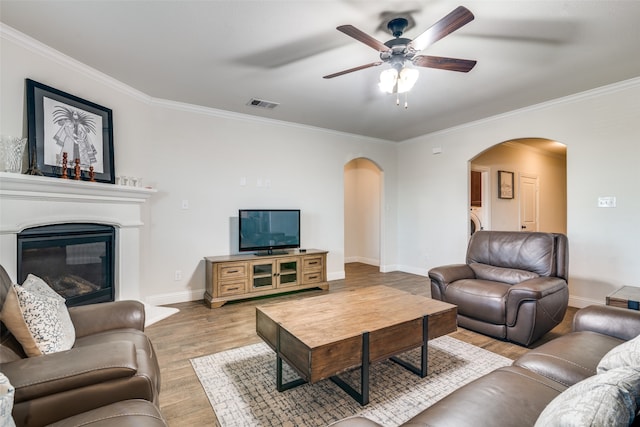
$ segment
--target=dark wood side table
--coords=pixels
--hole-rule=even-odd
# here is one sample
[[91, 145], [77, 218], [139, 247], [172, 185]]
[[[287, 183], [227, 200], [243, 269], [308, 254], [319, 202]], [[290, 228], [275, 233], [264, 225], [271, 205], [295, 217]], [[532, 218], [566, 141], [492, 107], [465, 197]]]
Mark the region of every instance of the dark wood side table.
[[630, 286], [624, 286], [606, 297], [606, 304], [612, 306], [631, 309], [636, 310], [640, 310], [640, 287]]

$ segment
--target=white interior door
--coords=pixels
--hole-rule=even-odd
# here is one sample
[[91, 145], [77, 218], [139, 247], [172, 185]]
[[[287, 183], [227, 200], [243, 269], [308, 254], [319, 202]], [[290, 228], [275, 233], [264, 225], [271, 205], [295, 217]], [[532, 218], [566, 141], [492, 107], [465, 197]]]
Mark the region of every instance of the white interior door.
[[522, 174], [519, 179], [520, 221], [522, 231], [538, 231], [538, 177], [536, 176]]

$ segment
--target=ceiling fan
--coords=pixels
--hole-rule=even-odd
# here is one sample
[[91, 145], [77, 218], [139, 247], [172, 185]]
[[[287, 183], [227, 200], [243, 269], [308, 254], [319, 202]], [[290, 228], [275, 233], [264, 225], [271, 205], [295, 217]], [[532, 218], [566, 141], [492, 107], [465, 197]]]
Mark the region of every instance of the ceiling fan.
[[393, 19], [387, 23], [387, 28], [395, 38], [383, 43], [351, 25], [342, 25], [336, 29], [378, 51], [380, 55], [380, 61], [374, 62], [323, 76], [326, 80], [353, 72], [380, 65], [386, 62], [390, 64], [392, 68], [384, 71], [381, 75], [380, 87], [384, 91], [391, 93], [402, 93], [410, 90], [417, 79], [418, 70], [404, 66], [407, 62], [419, 67], [427, 67], [468, 73], [475, 65], [477, 61], [436, 56], [416, 55], [421, 51], [474, 19], [473, 13], [463, 6], [459, 6], [413, 40], [401, 37], [409, 23], [407, 19], [401, 17]]

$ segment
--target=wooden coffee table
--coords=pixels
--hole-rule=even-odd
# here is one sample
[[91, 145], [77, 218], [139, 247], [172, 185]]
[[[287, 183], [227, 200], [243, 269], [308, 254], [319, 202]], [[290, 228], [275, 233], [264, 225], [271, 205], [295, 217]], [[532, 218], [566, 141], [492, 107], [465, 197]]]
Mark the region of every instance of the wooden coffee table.
[[[427, 375], [427, 341], [455, 331], [457, 310], [455, 305], [412, 294], [385, 286], [372, 286], [293, 301], [287, 301], [256, 307], [256, 332], [276, 353], [278, 391], [283, 391], [304, 383], [314, 383], [329, 378], [354, 398], [363, 406], [369, 402], [369, 364], [389, 358], [422, 377]], [[340, 373], [358, 367], [361, 371], [360, 391], [338, 377]], [[422, 349], [420, 366], [414, 366], [398, 358], [399, 354], [418, 347]], [[301, 378], [282, 384], [282, 363], [283, 359]]]

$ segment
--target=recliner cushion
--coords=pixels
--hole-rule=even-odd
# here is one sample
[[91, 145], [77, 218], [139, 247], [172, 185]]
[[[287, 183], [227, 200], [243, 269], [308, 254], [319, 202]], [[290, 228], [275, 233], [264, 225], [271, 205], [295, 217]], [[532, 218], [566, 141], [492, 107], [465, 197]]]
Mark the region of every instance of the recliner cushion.
[[528, 233], [514, 232], [480, 231], [475, 233], [471, 238], [467, 252], [467, 264], [481, 263], [499, 267], [512, 268], [534, 272], [541, 276], [551, 276], [555, 274], [555, 248], [554, 235], [550, 233], [532, 232]]
[[512, 268], [508, 268], [498, 267], [480, 263], [471, 263], [469, 266], [474, 272], [477, 279], [487, 280], [507, 283], [513, 285], [521, 282], [539, 277], [539, 274], [529, 271]]
[[466, 316], [472, 318], [495, 324], [505, 324], [506, 318], [506, 306], [505, 301], [506, 295], [511, 286], [506, 283], [475, 279], [463, 279], [452, 283], [447, 288], [445, 292], [445, 301], [458, 306], [458, 313]]

